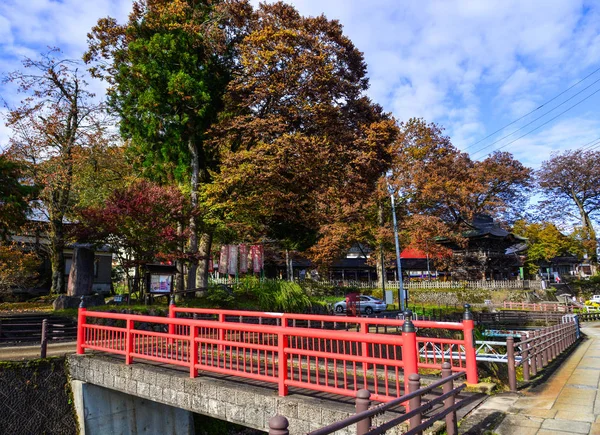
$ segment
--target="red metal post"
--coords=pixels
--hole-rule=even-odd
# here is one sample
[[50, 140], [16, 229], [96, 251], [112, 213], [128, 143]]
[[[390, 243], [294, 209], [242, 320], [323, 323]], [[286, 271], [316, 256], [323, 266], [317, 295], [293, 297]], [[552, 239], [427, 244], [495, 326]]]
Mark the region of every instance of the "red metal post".
[[196, 339], [197, 337], [197, 327], [194, 325], [190, 325], [190, 338], [189, 336], [190, 341], [189, 350], [190, 354], [188, 360], [190, 363], [190, 377], [193, 378], [197, 377], [197, 370], [196, 366], [198, 363], [198, 358], [199, 354], [198, 343]]
[[[278, 334], [278, 392], [279, 396], [288, 396], [288, 386], [286, 382], [288, 378], [288, 362], [287, 355], [285, 350], [288, 346], [288, 338], [287, 334], [285, 330], [287, 326], [287, 322], [285, 318], [283, 318], [281, 324], [282, 330]], [[310, 370], [309, 366], [306, 370]]]
[[514, 343], [514, 339], [512, 336], [508, 336], [506, 341], [507, 355], [507, 364], [509, 387], [511, 392], [516, 392], [517, 388], [516, 381], [516, 369], [515, 364]]
[[403, 339], [402, 348], [402, 356], [404, 375], [404, 379], [405, 391], [411, 375], [418, 374], [418, 351], [416, 337], [416, 331], [411, 319], [412, 313], [409, 309], [405, 313], [405, 319], [402, 328], [402, 335]]
[[[222, 343], [225, 341], [226, 333], [226, 331], [224, 327], [225, 326], [225, 314], [223, 313], [219, 313], [218, 316], [218, 321], [223, 327], [219, 329], [219, 341]], [[224, 344], [220, 344], [219, 344], [218, 348], [220, 352], [224, 352], [225, 348]]]
[[[408, 387], [409, 393], [412, 393], [420, 389], [420, 376], [417, 374], [412, 374], [409, 376]], [[421, 413], [418, 413], [409, 419], [409, 428], [413, 429], [420, 425], [422, 421], [422, 417]], [[419, 408], [421, 405], [421, 396], [417, 394], [417, 396], [409, 400], [409, 406], [408, 410], [413, 410]], [[420, 431], [419, 434], [423, 434]]]
[[[446, 431], [447, 435], [458, 435], [458, 430], [456, 412], [454, 411], [445, 416], [446, 427]], [[442, 378], [447, 378], [452, 376], [452, 372], [450, 363], [442, 363]], [[443, 394], [450, 393], [453, 389], [453, 381], [449, 381], [443, 385], [442, 390]], [[446, 409], [452, 407], [455, 403], [455, 396], [451, 395], [446, 399], [444, 401], [444, 405]]]
[[85, 343], [85, 326], [86, 319], [85, 315], [86, 309], [84, 299], [82, 295], [78, 311], [77, 336], [77, 341], [76, 352], [80, 355], [84, 354], [83, 344]]
[[[368, 410], [371, 404], [370, 397], [370, 393], [367, 389], [362, 389], [357, 391], [356, 398], [356, 402], [355, 406], [357, 414]], [[363, 435], [367, 433], [371, 428], [371, 418], [369, 417], [365, 419], [358, 422], [356, 426], [356, 435]]]
[[133, 358], [131, 354], [133, 351], [134, 346], [133, 345], [133, 334], [132, 332], [134, 328], [134, 320], [130, 318], [126, 320], [126, 350], [125, 361], [128, 365], [133, 362]]
[[[369, 356], [368, 345], [366, 338], [368, 337], [364, 337], [361, 344], [361, 353], [363, 356], [368, 357]], [[370, 366], [366, 363], [362, 363], [363, 371], [363, 379], [366, 384], [367, 381], [367, 374], [369, 367]], [[361, 324], [360, 331], [361, 334], [367, 334], [368, 332], [368, 324], [365, 322]], [[355, 381], [358, 383], [358, 380]]]
[[473, 313], [470, 310], [470, 304], [464, 304], [465, 311], [463, 317], [464, 342], [466, 362], [466, 379], [468, 383], [474, 384], [478, 384], [478, 376], [475, 345]]

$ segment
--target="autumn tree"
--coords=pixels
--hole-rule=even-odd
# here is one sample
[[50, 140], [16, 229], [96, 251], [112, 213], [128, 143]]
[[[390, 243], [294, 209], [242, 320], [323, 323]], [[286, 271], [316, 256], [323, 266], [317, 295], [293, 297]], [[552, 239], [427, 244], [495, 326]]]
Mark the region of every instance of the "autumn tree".
[[600, 151], [569, 150], [562, 153], [553, 154], [549, 160], [543, 162], [541, 168], [536, 173], [538, 184], [545, 199], [540, 206], [544, 212], [564, 222], [565, 218], [576, 219], [581, 222], [581, 231], [587, 241], [587, 257], [596, 260], [597, 237], [593, 221], [600, 213]]
[[513, 227], [513, 232], [528, 239], [527, 257], [525, 265], [528, 275], [533, 275], [537, 273], [540, 261], [549, 261], [556, 256], [575, 255], [581, 258], [585, 250], [582, 242], [578, 239], [576, 234], [564, 235], [553, 223], [547, 222], [535, 222], [531, 223], [524, 220], [518, 220]]
[[259, 237], [277, 240], [289, 249], [303, 250], [316, 244], [311, 253], [338, 252], [347, 247], [343, 229], [360, 220], [360, 211], [368, 203], [380, 176], [384, 174], [391, 161], [390, 148], [398, 131], [394, 121], [365, 96], [368, 83], [363, 55], [343, 33], [340, 23], [323, 17], [303, 17], [293, 7], [283, 3], [260, 4], [252, 19], [250, 34], [238, 44], [239, 59], [234, 77], [227, 88], [225, 113], [213, 130], [223, 163], [214, 174], [214, 183], [207, 186], [204, 193], [212, 212], [240, 238], [254, 240]]
[[[219, 160], [217, 151], [206, 143], [207, 131], [215, 121], [223, 105], [223, 94], [230, 79], [234, 51], [232, 47], [243, 31], [245, 16], [251, 12], [251, 7], [245, 2], [236, 2], [181, 0], [142, 0], [133, 2], [133, 9], [126, 24], [120, 24], [113, 18], [102, 18], [88, 36], [89, 50], [84, 57], [92, 74], [108, 81], [108, 104], [120, 118], [120, 132], [129, 142], [130, 154], [144, 156], [137, 167], [144, 177], [158, 181], [183, 182], [188, 183], [192, 209], [198, 210], [198, 189], [200, 184], [211, 182], [210, 171], [217, 167]], [[199, 248], [198, 233], [205, 233], [200, 238], [200, 256], [202, 260], [202, 278], [207, 272], [212, 236], [193, 213], [189, 225], [190, 233], [189, 248], [191, 262], [188, 277], [188, 287], [195, 288], [196, 268], [195, 255]]]
[[138, 291], [142, 265], [157, 260], [180, 260], [182, 256], [182, 244], [188, 234], [179, 232], [177, 227], [190, 217], [189, 205], [183, 195], [176, 187], [165, 187], [145, 180], [141, 180], [113, 191], [102, 205], [82, 209], [78, 211], [79, 222], [73, 230], [74, 236], [81, 241], [110, 246], [124, 269], [133, 268], [135, 272], [133, 290]]
[[512, 222], [525, 207], [532, 184], [532, 171], [517, 160], [510, 153], [497, 152], [480, 161], [474, 161], [465, 153], [461, 152], [453, 146], [449, 137], [444, 135], [441, 127], [435, 124], [427, 124], [423, 119], [412, 119], [401, 125], [400, 147], [390, 180], [401, 200], [416, 212], [423, 213], [438, 217], [448, 224], [456, 226], [471, 221], [474, 215], [486, 214]]
[[0, 240], [6, 240], [9, 232], [17, 229], [25, 223], [29, 206], [28, 200], [33, 199], [32, 196], [35, 192], [35, 187], [28, 184], [24, 177], [24, 167], [20, 164], [7, 158], [6, 155], [0, 154]]
[[27, 165], [26, 178], [41, 189], [38, 196], [47, 215], [50, 244], [50, 257], [52, 268], [52, 293], [63, 292], [65, 285], [64, 274], [65, 222], [73, 205], [72, 191], [74, 174], [82, 159], [81, 150], [95, 146], [105, 141], [108, 124], [102, 104], [96, 102], [93, 95], [86, 88], [87, 84], [78, 70], [78, 62], [56, 58], [60, 53], [55, 48], [38, 59], [27, 59], [23, 62], [24, 70], [8, 74], [4, 80], [15, 84], [19, 92], [25, 96], [20, 105], [10, 110], [7, 119], [7, 125], [12, 131], [7, 153], [13, 159]]

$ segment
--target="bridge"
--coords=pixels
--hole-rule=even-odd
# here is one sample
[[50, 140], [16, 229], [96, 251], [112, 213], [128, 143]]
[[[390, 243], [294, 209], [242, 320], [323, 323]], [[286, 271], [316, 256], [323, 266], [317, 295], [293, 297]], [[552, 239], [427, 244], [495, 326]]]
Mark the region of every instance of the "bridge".
[[[463, 322], [437, 322], [396, 319], [382, 319], [182, 308], [171, 304], [168, 317], [147, 316], [79, 310], [77, 354], [69, 357], [76, 406], [88, 433], [119, 432], [116, 427], [160, 427], [163, 433], [188, 433], [191, 411], [266, 431], [270, 417], [279, 414], [289, 419], [291, 433], [308, 433], [354, 414], [353, 404], [358, 390], [368, 389], [374, 402], [388, 403], [408, 393], [409, 378], [427, 369], [431, 373], [440, 373], [444, 367], [451, 373], [465, 373], [469, 383], [477, 383], [477, 376], [472, 318], [467, 308]], [[429, 391], [427, 401], [440, 394]]]

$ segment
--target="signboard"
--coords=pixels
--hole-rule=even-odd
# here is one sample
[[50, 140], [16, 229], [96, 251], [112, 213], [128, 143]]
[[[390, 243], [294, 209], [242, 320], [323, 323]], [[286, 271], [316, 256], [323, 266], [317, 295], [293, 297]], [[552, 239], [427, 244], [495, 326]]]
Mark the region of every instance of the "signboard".
[[172, 275], [156, 275], [152, 274], [150, 278], [150, 293], [170, 293], [171, 291], [172, 279]]

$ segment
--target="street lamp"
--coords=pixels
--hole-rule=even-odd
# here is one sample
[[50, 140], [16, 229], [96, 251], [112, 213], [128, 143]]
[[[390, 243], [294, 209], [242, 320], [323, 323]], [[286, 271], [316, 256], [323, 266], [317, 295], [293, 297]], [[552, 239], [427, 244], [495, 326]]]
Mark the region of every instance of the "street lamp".
[[396, 213], [395, 208], [395, 196], [393, 188], [388, 184], [388, 189], [390, 194], [391, 200], [393, 223], [394, 234], [395, 240], [395, 244], [397, 267], [399, 284], [398, 291], [398, 296], [400, 311], [404, 312], [405, 308], [404, 293], [402, 273], [400, 253], [399, 239], [398, 234]]

